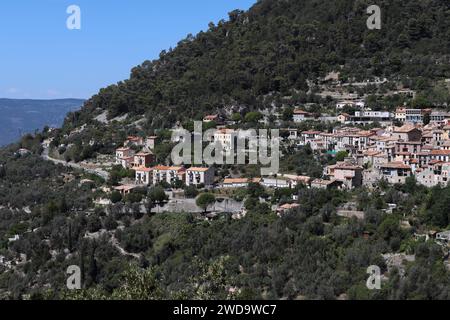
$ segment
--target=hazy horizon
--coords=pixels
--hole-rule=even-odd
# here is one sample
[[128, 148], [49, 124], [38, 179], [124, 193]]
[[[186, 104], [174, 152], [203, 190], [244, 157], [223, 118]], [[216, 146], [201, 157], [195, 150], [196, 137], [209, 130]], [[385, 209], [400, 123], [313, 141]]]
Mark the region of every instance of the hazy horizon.
[[2, 115], [0, 118], [0, 147], [16, 141], [23, 135], [27, 133], [31, 133], [35, 130], [42, 130], [45, 126], [56, 127], [60, 127], [68, 112], [75, 111], [81, 108], [85, 99], [76, 99], [72, 98], [64, 99], [18, 99], [0, 98], [0, 111]]

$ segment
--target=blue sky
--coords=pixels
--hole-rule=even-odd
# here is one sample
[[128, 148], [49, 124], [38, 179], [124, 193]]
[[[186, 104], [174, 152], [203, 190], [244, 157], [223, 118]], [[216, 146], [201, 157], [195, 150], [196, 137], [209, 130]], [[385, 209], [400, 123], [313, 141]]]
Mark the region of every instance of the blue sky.
[[[176, 46], [176, 43], [190, 33], [195, 34], [208, 28], [208, 23], [226, 19], [229, 12], [235, 9], [247, 10], [256, 0], [122, 0], [5, 0], [0, 2], [0, 98], [24, 98], [47, 99], [72, 97], [77, 98], [88, 98], [101, 88], [127, 78], [132, 67], [141, 63], [145, 60], [157, 58], [161, 50]], [[69, 16], [66, 12], [69, 5], [78, 5], [81, 10], [81, 30], [67, 30], [66, 21]]]

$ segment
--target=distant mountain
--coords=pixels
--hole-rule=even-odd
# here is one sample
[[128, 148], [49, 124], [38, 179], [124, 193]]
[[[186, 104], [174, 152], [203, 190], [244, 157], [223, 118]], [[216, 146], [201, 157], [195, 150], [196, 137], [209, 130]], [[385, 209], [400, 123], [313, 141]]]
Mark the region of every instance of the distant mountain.
[[72, 111], [79, 110], [85, 100], [78, 99], [37, 100], [7, 99], [0, 99], [0, 147], [10, 143], [18, 139], [22, 134], [32, 132], [37, 129], [41, 129], [45, 126], [55, 127], [61, 125], [67, 113]]

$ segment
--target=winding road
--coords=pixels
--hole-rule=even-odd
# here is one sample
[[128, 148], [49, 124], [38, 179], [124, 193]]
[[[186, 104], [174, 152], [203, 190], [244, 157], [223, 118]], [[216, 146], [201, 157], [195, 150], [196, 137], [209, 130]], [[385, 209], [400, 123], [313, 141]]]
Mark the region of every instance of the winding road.
[[87, 172], [98, 176], [104, 179], [104, 180], [108, 180], [110, 175], [107, 171], [101, 169], [95, 168], [97, 169], [87, 168], [77, 163], [73, 163], [62, 160], [56, 159], [49, 156], [49, 148], [45, 146], [43, 146], [43, 151], [41, 155], [42, 158], [47, 161], [50, 161], [56, 164], [60, 164], [67, 167], [71, 167], [71, 168], [83, 170]]

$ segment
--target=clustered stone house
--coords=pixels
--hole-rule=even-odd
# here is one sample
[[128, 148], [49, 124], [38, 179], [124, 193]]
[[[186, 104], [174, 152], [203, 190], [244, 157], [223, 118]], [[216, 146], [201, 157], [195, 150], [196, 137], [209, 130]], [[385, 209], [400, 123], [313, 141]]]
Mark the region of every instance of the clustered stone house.
[[[324, 179], [313, 179], [304, 176], [288, 175], [250, 179], [242, 178], [227, 178], [219, 184], [223, 188], [247, 187], [249, 182], [259, 183], [268, 188], [294, 188], [299, 183], [315, 188], [337, 188], [350, 189], [361, 186], [373, 186], [378, 180], [383, 179], [390, 183], [405, 183], [407, 177], [414, 175], [419, 183], [429, 187], [448, 184], [450, 165], [450, 117], [446, 112], [438, 111], [398, 108], [392, 116], [398, 122], [405, 123], [400, 128], [391, 123], [382, 127], [366, 130], [346, 126], [335, 128], [332, 133], [311, 130], [299, 132], [295, 129], [289, 129], [288, 140], [299, 146], [309, 145], [314, 151], [327, 152], [334, 154], [344, 150], [349, 154], [344, 160], [324, 168]], [[178, 180], [184, 182], [187, 186], [194, 185], [210, 186], [215, 184], [215, 171], [213, 167], [195, 167], [187, 168], [183, 166], [150, 166], [156, 161], [151, 150], [154, 148], [156, 137], [129, 137], [123, 147], [116, 150], [116, 163], [135, 171], [135, 185], [154, 185], [164, 181], [170, 184]], [[223, 128], [216, 131], [212, 140], [220, 142], [225, 151], [229, 151], [236, 142], [237, 130]], [[357, 113], [358, 118], [368, 116], [367, 121], [372, 121], [379, 116], [386, 120], [391, 116], [384, 112]], [[294, 121], [303, 121], [312, 115], [297, 109], [294, 113]], [[429, 113], [430, 121], [429, 125], [422, 125], [425, 113]], [[217, 116], [206, 116], [204, 122], [217, 120]], [[142, 152], [134, 152], [135, 147], [143, 147]]]
[[[132, 136], [129, 136], [125, 142], [123, 147], [117, 149], [116, 154], [115, 163], [125, 168], [145, 167], [151, 164], [155, 159], [154, 155], [152, 151], [150, 151], [154, 149], [156, 137], [149, 137], [145, 138]], [[136, 153], [132, 147], [142, 148], [142, 150]]]
[[[170, 184], [178, 180], [182, 181], [187, 185], [212, 185], [214, 182], [214, 168], [197, 168], [195, 167], [187, 169], [183, 167], [171, 166], [158, 166], [150, 167], [155, 160], [154, 154], [151, 152], [154, 148], [157, 137], [153, 136], [145, 138], [140, 137], [130, 136], [125, 142], [123, 147], [116, 149], [116, 164], [121, 165], [127, 169], [133, 169], [135, 172], [135, 185], [155, 185], [162, 182], [166, 182]], [[135, 153], [133, 147], [142, 148], [142, 151]]]
[[324, 174], [330, 180], [317, 181], [313, 184], [317, 187], [328, 186], [329, 181], [338, 182], [342, 188], [351, 188], [363, 185], [373, 185], [377, 180], [384, 179], [390, 183], [404, 183], [407, 177], [414, 175], [419, 183], [429, 187], [439, 185], [447, 185], [450, 166], [450, 125], [439, 121], [433, 121], [427, 125], [407, 123], [400, 127], [390, 126], [368, 130], [361, 130], [357, 128], [347, 127], [335, 129], [333, 133], [326, 133], [318, 131], [305, 131], [296, 135], [291, 133], [289, 137], [299, 145], [310, 145], [313, 150], [333, 152], [346, 151], [350, 155], [345, 160], [334, 165], [325, 167]]
[[337, 117], [337, 121], [343, 124], [360, 124], [362, 125], [376, 122], [384, 126], [390, 125], [394, 121], [401, 123], [405, 123], [422, 124], [427, 115], [429, 118], [430, 122], [443, 124], [450, 120], [450, 113], [445, 111], [428, 109], [416, 109], [404, 107], [398, 107], [395, 112], [381, 111], [375, 111], [362, 108], [362, 110], [356, 111], [351, 115], [347, 113], [340, 113]]

